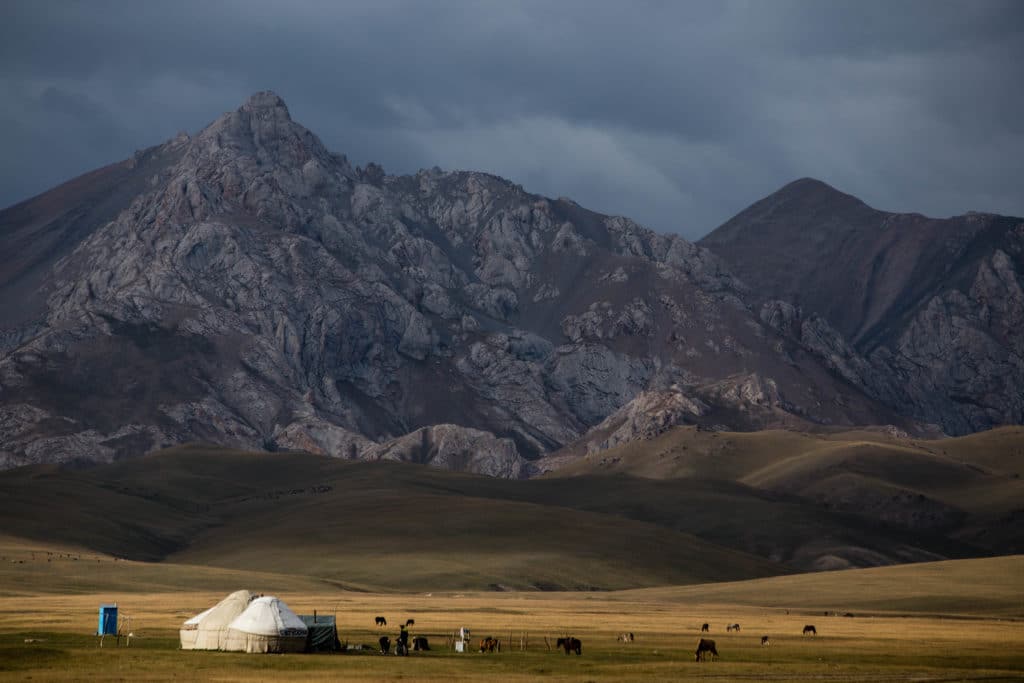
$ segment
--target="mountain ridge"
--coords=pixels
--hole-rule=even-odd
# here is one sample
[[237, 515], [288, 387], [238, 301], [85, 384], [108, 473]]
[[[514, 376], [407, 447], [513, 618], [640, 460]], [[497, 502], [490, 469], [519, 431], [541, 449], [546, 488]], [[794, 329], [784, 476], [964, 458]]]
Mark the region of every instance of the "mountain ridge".
[[[116, 167], [132, 177], [118, 187], [145, 189], [110, 205], [123, 208], [109, 221], [74, 206], [66, 210], [83, 215], [74, 249], [42, 261], [31, 326], [16, 316], [0, 320], [0, 464], [6, 467], [35, 462], [116, 459], [183, 442], [203, 440], [244, 448], [303, 449], [344, 458], [389, 457], [518, 477], [532, 472], [528, 461], [573, 443], [646, 392], [664, 392], [697, 409], [671, 413], [664, 426], [682, 423], [749, 429], [777, 426], [889, 424], [914, 432], [927, 431], [928, 413], [907, 420], [892, 396], [871, 383], [873, 369], [825, 325], [795, 337], [793, 310], [758, 311], [750, 289], [709, 249], [647, 230], [626, 218], [596, 214], [568, 200], [543, 198], [495, 175], [429, 169], [410, 176], [389, 176], [378, 166], [355, 167], [291, 118], [283, 99], [264, 91], [192, 136], [179, 136]], [[14, 250], [23, 223], [11, 208], [0, 213], [0, 245]], [[100, 204], [112, 190], [101, 182], [84, 193]], [[19, 283], [0, 279], [0, 295], [16, 294]], [[45, 192], [30, 202], [57, 202]], [[54, 232], [52, 221], [34, 229]]]

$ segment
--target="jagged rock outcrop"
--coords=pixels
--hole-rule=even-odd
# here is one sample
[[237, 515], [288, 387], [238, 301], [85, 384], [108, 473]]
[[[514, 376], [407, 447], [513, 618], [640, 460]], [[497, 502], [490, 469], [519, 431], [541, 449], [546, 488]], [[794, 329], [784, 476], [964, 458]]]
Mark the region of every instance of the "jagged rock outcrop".
[[[0, 301], [21, 297], [17, 315], [0, 309], [0, 464], [126, 457], [183, 441], [204, 440], [243, 448], [301, 449], [338, 457], [376, 457], [378, 447], [405, 454], [393, 441], [421, 437], [502, 454], [476, 461], [445, 445], [429, 461], [519, 477], [523, 462], [574, 442], [643, 393], [674, 386], [700, 409], [693, 419], [743, 429], [794, 419], [812, 423], [913, 425], [881, 405], [871, 386], [837, 362], [830, 364], [746, 303], [751, 295], [716, 255], [677, 236], [658, 235], [627, 219], [593, 213], [569, 200], [543, 198], [501, 178], [481, 173], [425, 170], [411, 176], [388, 176], [378, 165], [356, 168], [292, 119], [284, 102], [273, 93], [259, 93], [194, 136], [182, 136], [0, 213], [0, 245], [4, 254], [33, 241], [50, 246], [0, 268]], [[1002, 260], [978, 284], [991, 295], [1011, 285]], [[993, 301], [985, 315], [1004, 336], [1015, 312]], [[621, 435], [647, 431], [640, 420]], [[993, 366], [1014, 361], [992, 355]]]
[[442, 424], [423, 428], [387, 443], [371, 446], [360, 453], [359, 458], [366, 460], [389, 460], [425, 464], [452, 471], [462, 471], [498, 477], [516, 479], [525, 477], [528, 470], [528, 462], [519, 455], [513, 440], [506, 438], [497, 438], [491, 433], [449, 424]]
[[687, 396], [675, 387], [668, 390], [653, 390], [640, 392], [633, 400], [609, 416], [592, 430], [586, 439], [586, 452], [591, 453], [609, 449], [621, 444], [642, 439], [651, 439], [678, 425], [685, 424], [707, 414], [710, 408], [698, 398]]

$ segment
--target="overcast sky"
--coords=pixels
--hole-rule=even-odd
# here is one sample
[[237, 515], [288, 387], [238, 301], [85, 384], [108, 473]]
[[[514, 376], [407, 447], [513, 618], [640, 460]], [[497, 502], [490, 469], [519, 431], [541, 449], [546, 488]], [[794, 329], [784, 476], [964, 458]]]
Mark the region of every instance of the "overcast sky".
[[432, 166], [493, 172], [548, 196], [568, 196], [591, 209], [630, 216], [654, 229], [697, 239], [754, 201], [801, 176], [817, 177], [882, 209], [947, 216], [975, 209], [1024, 216], [1024, 2], [901, 2], [752, 0], [748, 2], [543, 2], [335, 1], [18, 2], [0, 2], [0, 206], [8, 206], [80, 173], [129, 156], [134, 150], [160, 143], [180, 130], [195, 132], [257, 90], [273, 89], [287, 101], [293, 117], [359, 165], [376, 160], [391, 174]]

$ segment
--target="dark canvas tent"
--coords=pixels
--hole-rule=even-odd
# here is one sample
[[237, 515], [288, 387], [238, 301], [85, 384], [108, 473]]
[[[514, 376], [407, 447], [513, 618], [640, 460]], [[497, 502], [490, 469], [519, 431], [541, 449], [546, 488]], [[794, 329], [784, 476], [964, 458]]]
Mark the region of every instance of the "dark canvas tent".
[[306, 645], [306, 652], [331, 652], [340, 650], [340, 641], [338, 635], [335, 616], [313, 615], [298, 615], [308, 629]]

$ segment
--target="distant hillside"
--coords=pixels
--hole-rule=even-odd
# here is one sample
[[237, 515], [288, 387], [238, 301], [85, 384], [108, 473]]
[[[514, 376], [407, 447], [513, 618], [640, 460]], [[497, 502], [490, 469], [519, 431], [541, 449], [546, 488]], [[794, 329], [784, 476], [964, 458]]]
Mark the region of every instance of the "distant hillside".
[[1, 528], [24, 538], [68, 544], [131, 559], [281, 573], [294, 572], [338, 584], [400, 589], [442, 588], [509, 589], [606, 589], [746, 578], [789, 572], [787, 567], [643, 520], [551, 503], [525, 501], [514, 494], [525, 483], [453, 474], [430, 468], [389, 463], [352, 463], [306, 454], [243, 453], [201, 448], [185, 448], [86, 470], [69, 470], [49, 466], [24, 468], [0, 474], [0, 494], [6, 502], [0, 513]]
[[[726, 482], [745, 487], [762, 496], [782, 496], [814, 507], [819, 514], [834, 513], [851, 515], [873, 525], [883, 524], [923, 539], [930, 535], [968, 544], [995, 553], [1020, 553], [1024, 546], [1024, 427], [1008, 427], [958, 438], [929, 440], [895, 436], [883, 431], [838, 432], [831, 434], [772, 431], [741, 433], [702, 431], [692, 427], [671, 429], [654, 439], [630, 442], [609, 450], [585, 454], [570, 449], [545, 459], [539, 466], [550, 471], [550, 478], [629, 474], [689, 486], [722, 486]], [[821, 553], [822, 568], [851, 560], [842, 553], [830, 558]], [[811, 547], [820, 544], [823, 533], [799, 534]], [[764, 512], [745, 511], [742, 516], [756, 527]]]
[[[942, 492], [950, 474], [937, 463], [946, 463], [958, 477], [964, 465], [941, 459], [932, 464], [921, 449], [905, 448], [913, 460], [895, 461], [890, 472], [877, 458], [865, 460], [879, 471], [859, 473], [857, 494], [869, 498], [898, 491], [892, 502], [860, 509], [852, 498], [829, 500], [828, 486], [856, 456], [817, 469], [796, 464], [812, 458], [812, 447], [793, 454], [790, 468], [770, 439], [815, 441], [820, 450], [843, 443], [793, 435], [768, 436], [765, 444], [737, 450], [734, 443], [751, 435], [721, 434], [706, 439], [725, 448], [671, 440], [687, 430], [676, 430], [655, 441], [636, 464], [673, 458], [676, 478], [654, 479], [629, 475], [629, 446], [608, 452], [605, 463], [620, 463], [621, 474], [607, 473], [596, 458], [573, 464], [577, 476], [514, 481], [393, 463], [355, 463], [305, 454], [240, 452], [200, 447], [185, 447], [89, 469], [37, 465], [0, 473], [0, 525], [17, 537], [64, 544], [131, 559], [288, 574], [299, 563], [303, 576], [340, 585], [400, 589], [441, 588], [492, 589], [611, 589], [743, 579], [793, 572], [968, 557], [1009, 551], [1020, 539], [1019, 524], [1008, 524], [986, 537], [984, 520], [999, 519], [1020, 500], [1012, 476], [976, 472], [963, 490], [991, 505], [990, 491], [1002, 491], [1003, 502], [987, 508]], [[933, 485], [922, 494], [894, 475], [913, 465], [920, 467], [907, 473]]]
[[1006, 557], [962, 560], [790, 576], [711, 586], [644, 589], [620, 594], [625, 599], [643, 598], [654, 601], [706, 602], [765, 607], [778, 607], [820, 611], [828, 613], [827, 624], [834, 617], [841, 618], [848, 613], [858, 617], [886, 613], [983, 617], [1024, 618], [1024, 555]]

